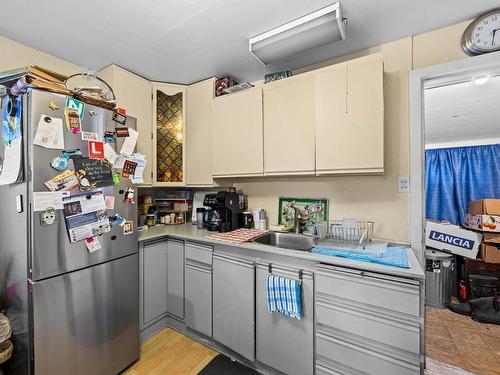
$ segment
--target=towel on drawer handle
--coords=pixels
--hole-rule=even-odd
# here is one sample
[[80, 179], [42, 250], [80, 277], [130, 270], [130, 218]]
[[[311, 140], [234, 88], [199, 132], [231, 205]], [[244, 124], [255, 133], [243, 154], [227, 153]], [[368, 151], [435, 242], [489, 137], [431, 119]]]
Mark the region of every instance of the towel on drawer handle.
[[291, 279], [269, 273], [266, 280], [267, 292], [267, 304], [269, 312], [278, 312], [286, 316], [299, 319], [302, 319], [301, 286], [301, 282], [298, 280]]

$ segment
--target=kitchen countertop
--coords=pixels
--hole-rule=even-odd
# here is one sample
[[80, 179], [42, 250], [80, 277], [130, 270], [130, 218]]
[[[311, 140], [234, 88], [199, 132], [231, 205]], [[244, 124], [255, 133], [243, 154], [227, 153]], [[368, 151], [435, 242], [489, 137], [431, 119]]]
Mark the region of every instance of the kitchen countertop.
[[332, 265], [353, 268], [365, 271], [370, 271], [390, 275], [422, 280], [425, 279], [425, 274], [414, 253], [410, 247], [407, 248], [407, 252], [410, 268], [406, 269], [367, 262], [358, 261], [340, 257], [317, 254], [306, 251], [302, 251], [280, 248], [268, 245], [249, 242], [238, 244], [229, 243], [208, 238], [206, 237], [214, 233], [206, 230], [200, 230], [190, 223], [187, 224], [158, 226], [139, 232], [138, 236], [139, 242], [142, 242], [167, 237], [198, 242], [206, 243], [214, 245], [222, 245], [238, 247], [254, 252], [263, 252], [330, 264]]

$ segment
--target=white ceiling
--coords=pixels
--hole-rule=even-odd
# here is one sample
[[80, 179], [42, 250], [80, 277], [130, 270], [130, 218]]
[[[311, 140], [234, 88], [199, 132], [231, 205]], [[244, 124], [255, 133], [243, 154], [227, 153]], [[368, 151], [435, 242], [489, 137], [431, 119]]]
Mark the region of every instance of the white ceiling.
[[341, 5], [348, 22], [346, 40], [336, 44], [322, 47], [286, 62], [264, 67], [248, 52], [248, 38], [328, 5], [335, 0], [105, 0], [68, 1], [58, 0], [16, 0], [3, 2], [0, 34], [87, 68], [97, 70], [113, 62], [152, 80], [189, 83], [211, 76], [230, 74], [241, 80], [260, 80], [266, 72], [298, 68], [407, 36], [421, 33], [469, 19], [498, 5], [498, 0], [473, 1], [469, 0], [341, 0]]
[[484, 85], [478, 85], [473, 82], [460, 83], [425, 90], [425, 140], [426, 148], [436, 148], [477, 145], [482, 144], [500, 143], [500, 76], [490, 78]]

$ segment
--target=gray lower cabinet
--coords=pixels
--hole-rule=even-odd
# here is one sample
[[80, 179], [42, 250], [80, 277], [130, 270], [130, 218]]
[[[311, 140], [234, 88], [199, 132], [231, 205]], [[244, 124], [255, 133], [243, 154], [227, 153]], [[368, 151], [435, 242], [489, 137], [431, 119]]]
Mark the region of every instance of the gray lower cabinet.
[[140, 260], [142, 281], [141, 290], [142, 299], [141, 304], [141, 314], [142, 316], [141, 327], [146, 326], [164, 316], [167, 312], [167, 247], [165, 241], [156, 241], [158, 242], [145, 243], [141, 249]]
[[389, 374], [406, 375], [420, 375], [421, 365], [420, 348], [421, 344], [420, 303], [420, 289], [418, 281], [388, 276], [339, 267], [323, 265], [318, 265], [316, 272], [316, 296], [315, 300], [316, 320], [316, 374], [360, 374], [385, 375]]
[[214, 253], [213, 260], [213, 338], [220, 343], [251, 361], [255, 360], [255, 266], [253, 262], [230, 256]]
[[209, 246], [201, 245], [194, 243], [186, 242], [185, 247], [185, 325], [189, 328], [205, 335], [212, 338], [212, 248]]
[[167, 312], [172, 315], [180, 319], [184, 319], [184, 242], [182, 241], [168, 239], [167, 242]]
[[[279, 313], [270, 313], [267, 309], [267, 296], [266, 281], [268, 273], [268, 265], [258, 264], [256, 280], [256, 357], [258, 361], [289, 375], [312, 375], [314, 371], [314, 283], [313, 274], [309, 272], [304, 272], [302, 286], [302, 300], [303, 316], [302, 320], [287, 317]], [[289, 278], [298, 278], [299, 269], [273, 263], [272, 268], [272, 273]]]

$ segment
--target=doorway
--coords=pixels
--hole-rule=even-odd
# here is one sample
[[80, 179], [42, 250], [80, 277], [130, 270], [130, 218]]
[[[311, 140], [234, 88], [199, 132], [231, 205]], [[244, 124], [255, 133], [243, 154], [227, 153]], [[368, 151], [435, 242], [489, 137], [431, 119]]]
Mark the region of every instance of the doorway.
[[[486, 198], [500, 199], [500, 53], [494, 53], [413, 71], [410, 76], [410, 98], [411, 120], [410, 131], [411, 177], [410, 209], [411, 217], [411, 243], [422, 265], [426, 266], [425, 256], [426, 250], [425, 229], [427, 221], [452, 223], [462, 230], [471, 202]], [[436, 308], [426, 306], [426, 342], [427, 361], [436, 360], [445, 365], [455, 366], [456, 374], [463, 370], [476, 374], [499, 374], [500, 362], [500, 325], [480, 323], [469, 316], [458, 314], [443, 306]], [[461, 256], [451, 255], [454, 268], [449, 289], [454, 303], [477, 296], [471, 294], [470, 275], [477, 273], [500, 277], [500, 264], [487, 262], [483, 259], [473, 259], [476, 255]], [[427, 272], [441, 272], [432, 261], [427, 263]], [[484, 256], [478, 251], [478, 257]]]

